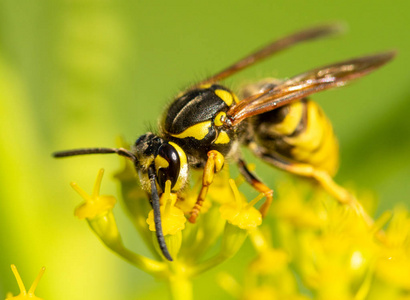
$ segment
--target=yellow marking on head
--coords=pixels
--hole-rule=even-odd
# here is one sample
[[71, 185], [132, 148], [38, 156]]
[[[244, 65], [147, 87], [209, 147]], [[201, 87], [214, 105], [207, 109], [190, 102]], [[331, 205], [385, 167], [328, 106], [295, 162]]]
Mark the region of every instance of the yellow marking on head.
[[168, 168], [169, 164], [169, 163], [166, 159], [159, 155], [158, 154], [155, 158], [154, 163], [155, 161], [155, 166], [157, 169], [162, 168]]
[[212, 121], [205, 121], [191, 126], [181, 133], [177, 134], [171, 134], [173, 137], [180, 138], [192, 137], [198, 140], [202, 140], [208, 134], [209, 130], [209, 129], [212, 125]]
[[230, 139], [228, 135], [225, 131], [221, 131], [218, 136], [218, 137], [215, 141], [214, 143], [217, 144], [226, 144], [230, 142]]
[[224, 121], [226, 117], [226, 113], [224, 112], [219, 112], [215, 118], [214, 123], [217, 127], [222, 126], [223, 124], [223, 119]]
[[174, 192], [180, 190], [184, 186], [187, 180], [188, 176], [188, 167], [187, 158], [185, 153], [183, 149], [178, 145], [172, 142], [168, 143], [173, 146], [176, 150], [178, 153], [180, 161], [180, 170], [178, 178], [173, 188]]
[[204, 84], [199, 86], [199, 89], [208, 89], [213, 85], [209, 83], [208, 84]]
[[225, 90], [219, 89], [218, 89], [214, 91], [216, 95], [220, 98], [229, 106], [231, 106], [233, 102], [233, 97], [231, 93]]

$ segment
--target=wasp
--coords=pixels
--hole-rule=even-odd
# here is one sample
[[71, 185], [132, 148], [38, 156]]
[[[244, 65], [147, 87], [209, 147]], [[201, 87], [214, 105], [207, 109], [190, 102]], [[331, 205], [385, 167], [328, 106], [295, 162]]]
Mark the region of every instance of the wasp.
[[235, 63], [222, 71], [194, 85], [176, 97], [174, 101], [165, 110], [157, 133], [148, 132], [139, 137], [131, 149], [119, 148], [92, 148], [68, 150], [54, 153], [54, 157], [64, 157], [77, 155], [114, 153], [132, 160], [138, 174], [142, 188], [147, 191], [154, 213], [157, 240], [164, 257], [172, 261], [164, 239], [161, 223], [159, 196], [164, 192], [166, 182], [171, 181], [171, 192], [180, 193], [187, 185], [191, 169], [203, 169], [202, 186], [189, 218], [190, 222], [195, 222], [215, 174], [221, 171], [226, 161], [233, 162], [237, 164], [242, 175], [256, 190], [265, 194], [266, 199], [260, 210], [264, 217], [272, 200], [272, 190], [268, 187], [249, 170], [241, 154], [240, 146], [248, 147], [257, 157], [278, 168], [300, 176], [314, 178], [326, 189], [343, 201], [345, 197], [342, 190], [334, 183], [332, 178], [338, 167], [338, 145], [331, 124], [319, 106], [307, 97], [312, 94], [329, 89], [342, 86], [351, 81], [366, 75], [385, 64], [395, 56], [395, 52], [386, 52], [352, 59], [317, 68], [284, 80], [267, 79], [244, 87], [239, 94], [241, 99], [228, 88], [218, 82], [280, 51], [300, 43], [331, 35], [340, 31], [338, 26], [328, 25], [303, 30], [275, 41]]

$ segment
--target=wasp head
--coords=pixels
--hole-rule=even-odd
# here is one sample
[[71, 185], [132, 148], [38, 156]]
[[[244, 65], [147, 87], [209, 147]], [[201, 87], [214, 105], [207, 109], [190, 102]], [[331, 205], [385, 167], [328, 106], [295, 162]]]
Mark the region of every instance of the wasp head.
[[186, 155], [182, 148], [175, 143], [166, 141], [163, 139], [152, 133], [146, 133], [139, 138], [135, 143], [133, 151], [138, 161], [139, 166], [138, 171], [143, 188], [150, 191], [149, 181], [147, 177], [148, 170], [152, 165], [155, 171], [156, 182], [161, 190], [164, 191], [166, 181], [171, 180], [171, 190], [175, 192], [178, 191], [184, 187], [187, 181], [188, 175], [188, 167]]

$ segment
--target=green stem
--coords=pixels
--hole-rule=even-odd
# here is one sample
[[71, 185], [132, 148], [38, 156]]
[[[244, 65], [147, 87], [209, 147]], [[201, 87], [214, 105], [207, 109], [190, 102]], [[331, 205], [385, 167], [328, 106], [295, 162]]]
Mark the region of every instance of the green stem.
[[173, 300], [192, 300], [193, 298], [192, 287], [192, 283], [186, 276], [177, 274], [168, 278], [169, 287], [170, 287], [171, 296]]
[[105, 215], [89, 220], [87, 219], [89, 226], [104, 244], [113, 251], [132, 264], [144, 271], [148, 273], [156, 276], [160, 275], [168, 270], [167, 265], [163, 262], [156, 261], [135, 253], [127, 249], [124, 245], [121, 237], [118, 231], [116, 224], [115, 219], [111, 211]]
[[193, 277], [205, 272], [206, 271], [213, 268], [222, 263], [226, 260], [230, 258], [231, 256], [224, 255], [223, 253], [219, 253], [219, 254], [199, 264], [193, 268], [191, 272], [191, 276]]
[[193, 267], [191, 271], [191, 276], [194, 276], [204, 272], [220, 264], [226, 260], [234, 256], [238, 252], [246, 238], [249, 233], [245, 230], [241, 229], [237, 226], [226, 223], [222, 240], [222, 246], [220, 252], [215, 256]]
[[169, 271], [167, 267], [163, 262], [159, 262], [146, 257], [135, 253], [127, 249], [123, 245], [119, 246], [112, 246], [106, 244], [108, 247], [124, 259], [145, 272], [153, 275], [158, 276], [162, 273]]

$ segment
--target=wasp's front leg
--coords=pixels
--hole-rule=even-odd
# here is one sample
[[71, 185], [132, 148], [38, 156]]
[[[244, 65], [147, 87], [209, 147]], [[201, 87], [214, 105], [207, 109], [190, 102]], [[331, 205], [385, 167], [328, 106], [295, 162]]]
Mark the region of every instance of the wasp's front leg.
[[195, 223], [207, 194], [209, 186], [213, 183], [214, 174], [215, 174], [222, 170], [224, 163], [224, 156], [219, 152], [215, 150], [208, 151], [208, 158], [204, 168], [202, 179], [202, 186], [196, 202], [192, 210], [190, 215], [189, 222]]

